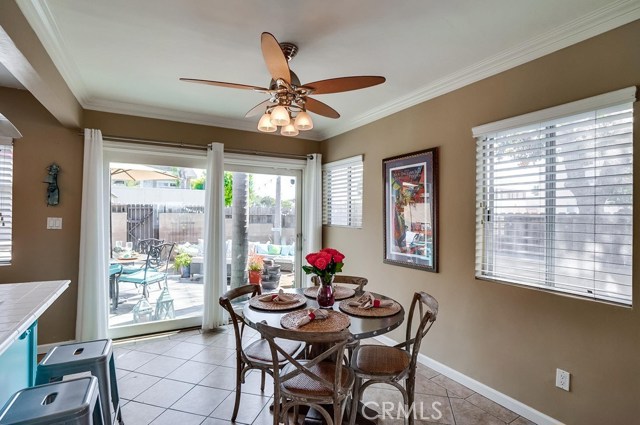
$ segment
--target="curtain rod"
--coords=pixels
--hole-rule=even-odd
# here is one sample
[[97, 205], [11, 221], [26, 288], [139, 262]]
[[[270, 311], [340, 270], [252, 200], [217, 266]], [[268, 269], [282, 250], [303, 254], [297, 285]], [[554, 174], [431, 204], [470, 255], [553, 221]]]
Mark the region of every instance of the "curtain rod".
[[[147, 139], [103, 135], [103, 139], [107, 139], [115, 141], [131, 142], [149, 145], [172, 147], [199, 150], [207, 150], [209, 145], [201, 145], [177, 142], [173, 142], [159, 141]], [[266, 152], [262, 151], [229, 148], [225, 148], [223, 152], [232, 153], [282, 158], [299, 159], [306, 159], [312, 156], [311, 154], [306, 155], [283, 153]], [[82, 132], [78, 135], [85, 136]]]

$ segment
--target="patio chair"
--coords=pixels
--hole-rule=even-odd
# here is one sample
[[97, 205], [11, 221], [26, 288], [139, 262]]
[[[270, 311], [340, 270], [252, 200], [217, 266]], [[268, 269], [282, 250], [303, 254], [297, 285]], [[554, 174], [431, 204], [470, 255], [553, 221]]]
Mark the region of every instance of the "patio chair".
[[155, 283], [160, 283], [164, 281], [164, 286], [167, 287], [168, 268], [170, 263], [170, 259], [175, 243], [166, 243], [149, 247], [148, 253], [143, 267], [134, 273], [122, 274], [119, 280], [121, 282], [128, 282], [143, 286], [143, 298], [148, 299], [148, 285]]
[[119, 286], [118, 281], [123, 271], [123, 267], [121, 264], [113, 263], [109, 265], [109, 294], [112, 301], [112, 309], [117, 309], [119, 300]]
[[[294, 417], [297, 421], [299, 406], [308, 406], [320, 413], [328, 425], [341, 425], [347, 398], [351, 392], [354, 380], [354, 375], [350, 368], [341, 361], [334, 360], [343, 358], [346, 345], [353, 338], [348, 329], [329, 332], [306, 332], [272, 327], [264, 323], [257, 323], [257, 329], [270, 345], [273, 362], [273, 370], [279, 370], [282, 365], [280, 357], [289, 362], [279, 373], [274, 374], [274, 425], [282, 422], [289, 424], [289, 409], [294, 408]], [[314, 345], [314, 355], [303, 360], [294, 358], [285, 351], [282, 342], [289, 340]], [[332, 416], [327, 409], [327, 405], [332, 406]]]
[[[144, 256], [148, 256], [150, 251], [151, 247], [162, 245], [164, 242], [164, 240], [152, 238], [146, 239], [139, 239], [138, 244], [137, 252]], [[136, 265], [127, 265], [123, 266], [122, 274], [129, 274], [134, 273], [144, 268], [144, 264], [138, 264]]]
[[[243, 347], [242, 342], [242, 338], [246, 322], [242, 316], [236, 314], [232, 302], [248, 295], [253, 296], [261, 295], [261, 290], [259, 285], [245, 285], [228, 291], [220, 297], [219, 303], [229, 314], [231, 318], [235, 336], [236, 346], [236, 389], [234, 409], [231, 418], [231, 422], [234, 422], [238, 413], [241, 395], [241, 384], [244, 383], [245, 376], [248, 371], [254, 369], [261, 371], [261, 391], [264, 392], [265, 380], [265, 374], [268, 373], [273, 376], [272, 367], [273, 369], [272, 353], [266, 340], [262, 339], [253, 342]], [[299, 355], [303, 348], [301, 343], [293, 341], [282, 341], [283, 351], [289, 356], [295, 357]], [[279, 367], [287, 363], [286, 358], [278, 354]]]
[[[381, 383], [392, 385], [402, 393], [404, 403], [408, 408], [407, 412], [415, 412], [412, 409], [414, 398], [416, 365], [422, 339], [430, 329], [436, 319], [438, 311], [438, 302], [430, 295], [424, 292], [416, 292], [414, 296], [411, 305], [408, 318], [405, 341], [392, 347], [377, 345], [361, 345], [356, 347], [351, 358], [351, 367], [355, 373], [355, 383], [353, 393], [351, 410], [350, 425], [354, 425], [359, 402], [365, 389], [372, 384]], [[412, 320], [417, 306], [419, 311], [419, 324], [415, 334], [411, 333]], [[410, 413], [406, 419], [409, 425], [413, 425], [415, 418]], [[399, 382], [404, 380], [404, 386]]]

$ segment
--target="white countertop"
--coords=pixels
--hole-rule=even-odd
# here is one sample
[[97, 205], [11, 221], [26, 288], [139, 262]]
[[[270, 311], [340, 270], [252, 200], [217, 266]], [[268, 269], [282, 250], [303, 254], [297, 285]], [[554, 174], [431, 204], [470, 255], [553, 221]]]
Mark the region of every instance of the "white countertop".
[[56, 281], [30, 282], [21, 283], [0, 284], [0, 355], [29, 328], [42, 314], [69, 286], [71, 280], [60, 280]]

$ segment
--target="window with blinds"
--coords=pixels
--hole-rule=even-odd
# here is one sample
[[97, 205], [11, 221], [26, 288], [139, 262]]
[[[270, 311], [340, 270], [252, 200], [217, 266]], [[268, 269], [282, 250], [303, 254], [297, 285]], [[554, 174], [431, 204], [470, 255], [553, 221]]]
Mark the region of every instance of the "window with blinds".
[[518, 284], [627, 305], [632, 305], [632, 283], [633, 103], [635, 99], [635, 88], [630, 88], [474, 128], [474, 135], [477, 139], [476, 164], [477, 180], [476, 247], [476, 277]]
[[13, 148], [11, 144], [12, 139], [0, 137], [0, 265], [8, 265], [11, 263], [12, 247], [12, 190], [13, 168]]
[[362, 154], [354, 157], [322, 165], [323, 225], [342, 226], [362, 228], [363, 176], [363, 159]]

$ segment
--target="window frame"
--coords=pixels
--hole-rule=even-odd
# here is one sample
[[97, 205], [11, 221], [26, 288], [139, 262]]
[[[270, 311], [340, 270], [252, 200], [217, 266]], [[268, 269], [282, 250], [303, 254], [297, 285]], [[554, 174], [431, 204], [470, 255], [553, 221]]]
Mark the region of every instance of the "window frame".
[[[364, 168], [364, 164], [363, 155], [358, 155], [351, 157], [326, 163], [322, 165], [322, 226], [350, 228], [359, 229], [363, 228]], [[326, 189], [333, 183], [328, 182], [329, 175], [335, 172], [340, 173], [346, 173], [346, 177], [337, 179], [337, 184], [346, 184], [344, 191], [347, 195], [346, 204], [342, 205], [345, 212], [335, 216], [332, 212], [336, 209], [331, 199], [337, 194]], [[345, 222], [335, 222], [341, 219], [345, 220]]]
[[[588, 281], [594, 284], [591, 292], [586, 284], [571, 290], [570, 276], [564, 282], [555, 268], [556, 252], [556, 219], [562, 215], [558, 211], [567, 207], [554, 204], [560, 198], [555, 192], [568, 189], [555, 187], [564, 180], [556, 175], [557, 159], [568, 153], [562, 151], [562, 146], [555, 146], [557, 137], [553, 125], [542, 128], [542, 124], [553, 124], [554, 120], [573, 118], [581, 114], [598, 112], [611, 107], [630, 105], [632, 122], [626, 125], [630, 126], [631, 153], [625, 154], [631, 161], [631, 178], [633, 178], [633, 143], [635, 139], [633, 117], [636, 87], [624, 89], [476, 127], [472, 131], [477, 146], [476, 157], [476, 248], [475, 277], [478, 279], [542, 290], [589, 300], [631, 307], [633, 302], [633, 252], [627, 274], [630, 287], [630, 294], [617, 293], [618, 297], [609, 294], [604, 290], [596, 288], [596, 284], [602, 281], [596, 276], [606, 273], [597, 267], [608, 264], [604, 259], [595, 259], [606, 254], [596, 249], [597, 242], [594, 238], [592, 250], [580, 249], [578, 253], [593, 253], [594, 275]], [[501, 133], [514, 140], [519, 132], [525, 133], [527, 126], [537, 125], [541, 128], [540, 133], [546, 136], [543, 146], [536, 149], [544, 149], [544, 163], [537, 167], [543, 167], [541, 184], [544, 195], [540, 197], [544, 211], [544, 232], [543, 243], [544, 251], [540, 257], [544, 271], [544, 283], [551, 282], [549, 286], [534, 283], [531, 278], [518, 279], [517, 273], [494, 271], [496, 257], [509, 254], [506, 250], [501, 254], [494, 238], [497, 233], [488, 228], [487, 224], [498, 210], [496, 206], [498, 201], [494, 187], [501, 184], [496, 183], [496, 162], [507, 157], [505, 153], [497, 153], [498, 149], [490, 143]], [[606, 136], [595, 135], [598, 128], [594, 126], [594, 136], [586, 141], [593, 141], [594, 152], [603, 147], [597, 143]], [[594, 175], [593, 194], [595, 200], [597, 188], [605, 188], [612, 183], [597, 183], [599, 175]], [[628, 233], [621, 235], [628, 237], [633, 248], [633, 214], [630, 224], [615, 224], [625, 227], [630, 226]], [[604, 235], [603, 231], [596, 231], [598, 212], [594, 209], [593, 236]], [[576, 142], [578, 148], [570, 153], [582, 153], [587, 151], [580, 144], [584, 140]], [[534, 146], [534, 142], [520, 142], [520, 146], [527, 148]], [[633, 196], [633, 183], [626, 183], [631, 189], [631, 201]], [[593, 170], [597, 170], [595, 160], [599, 158], [594, 156]], [[572, 194], [572, 200], [583, 195]], [[594, 208], [601, 205], [594, 201]], [[580, 170], [592, 170], [589, 166]], [[519, 266], [524, 268], [523, 262], [518, 262]], [[517, 179], [515, 174], [508, 179]]]

